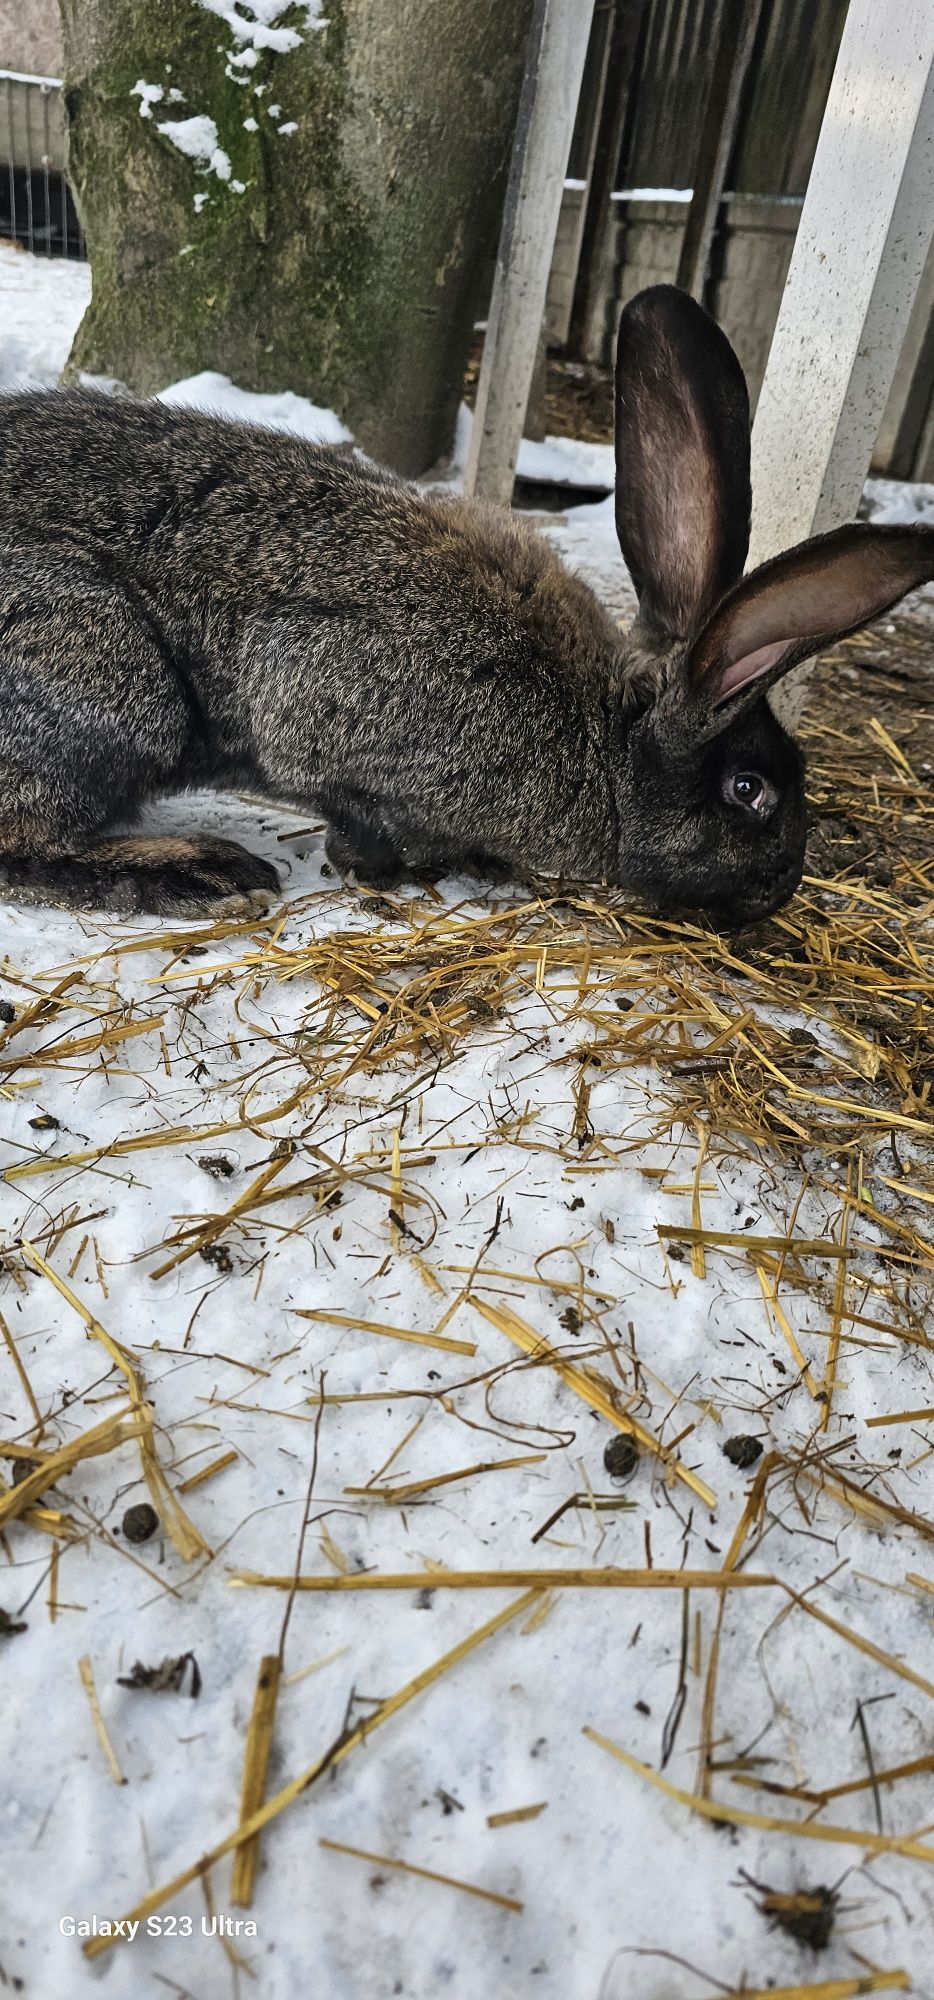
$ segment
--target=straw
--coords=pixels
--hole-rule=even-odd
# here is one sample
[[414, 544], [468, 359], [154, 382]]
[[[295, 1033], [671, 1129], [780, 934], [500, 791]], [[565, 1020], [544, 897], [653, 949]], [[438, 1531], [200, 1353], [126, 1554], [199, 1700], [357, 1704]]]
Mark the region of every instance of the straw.
[[538, 1590], [558, 1588], [604, 1588], [634, 1590], [667, 1590], [706, 1589], [717, 1591], [776, 1588], [778, 1580], [767, 1574], [710, 1570], [620, 1569], [608, 1568], [505, 1568], [498, 1570], [455, 1571], [447, 1568], [395, 1573], [349, 1571], [332, 1575], [272, 1575], [243, 1570], [231, 1572], [228, 1581], [232, 1586], [269, 1588], [305, 1592], [349, 1592], [438, 1589], [532, 1588]]
[[319, 1848], [355, 1857], [381, 1868], [389, 1868], [457, 1890], [492, 1903], [506, 1910], [521, 1913], [525, 1905], [516, 1899], [414, 1864], [397, 1857], [386, 1856], [319, 1836]]
[[94, 1726], [104, 1754], [110, 1774], [116, 1784], [122, 1786], [127, 1783], [105, 1724], [97, 1692], [90, 1656], [84, 1654], [79, 1661], [79, 1672], [88, 1701]]
[[624, 1750], [621, 1746], [588, 1725], [583, 1734], [670, 1799], [711, 1821], [788, 1835], [801, 1839], [854, 1846], [872, 1854], [896, 1854], [934, 1863], [934, 1848], [910, 1837], [891, 1836], [816, 1822], [785, 1820], [751, 1812], [680, 1789]]
[[29, 1240], [23, 1237], [22, 1250], [36, 1270], [42, 1273], [79, 1316], [93, 1337], [101, 1343], [127, 1382], [131, 1408], [136, 1419], [143, 1473], [154, 1507], [177, 1551], [187, 1562], [201, 1555], [208, 1556], [213, 1553], [180, 1504], [168, 1483], [155, 1451], [153, 1410], [144, 1397], [140, 1372], [126, 1350], [112, 1338], [66, 1282], [52, 1268]]

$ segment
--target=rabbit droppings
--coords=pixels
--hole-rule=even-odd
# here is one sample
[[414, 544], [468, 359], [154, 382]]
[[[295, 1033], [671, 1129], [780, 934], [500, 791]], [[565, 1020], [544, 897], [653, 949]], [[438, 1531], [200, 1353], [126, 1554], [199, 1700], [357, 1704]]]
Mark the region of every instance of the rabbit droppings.
[[616, 529], [640, 599], [637, 620], [625, 634], [544, 543], [507, 512], [424, 493], [357, 459], [267, 430], [79, 389], [0, 397], [0, 890], [20, 899], [89, 908], [214, 915], [265, 909], [279, 885], [274, 869], [233, 842], [206, 837], [142, 837], [126, 831], [147, 799], [197, 786], [242, 787], [320, 810], [330, 823], [328, 853], [340, 869], [383, 884], [408, 871], [544, 874], [622, 885], [657, 905], [699, 907], [726, 925], [764, 917], [792, 894], [802, 873], [806, 829], [802, 757], [763, 697], [795, 663], [872, 619], [934, 573], [934, 530], [851, 524], [782, 555], [741, 580], [750, 520], [748, 396], [742, 370], [724, 334], [686, 294], [661, 286], [636, 296], [620, 319], [616, 381]]

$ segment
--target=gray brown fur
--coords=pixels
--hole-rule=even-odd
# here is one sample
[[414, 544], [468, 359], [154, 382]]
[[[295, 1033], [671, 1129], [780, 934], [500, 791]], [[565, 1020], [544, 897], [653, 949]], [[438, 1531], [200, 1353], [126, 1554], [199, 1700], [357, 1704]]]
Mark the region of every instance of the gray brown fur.
[[[679, 426], [665, 467], [660, 446], [624, 506], [621, 533], [634, 570], [653, 573], [650, 613], [624, 638], [589, 591], [517, 520], [452, 498], [429, 497], [366, 465], [284, 435], [96, 393], [65, 391], [0, 398], [0, 886], [16, 897], [91, 907], [190, 912], [257, 908], [278, 884], [272, 868], [229, 841], [147, 841], [122, 834], [147, 799], [197, 786], [240, 787], [319, 808], [331, 822], [333, 858], [370, 879], [464, 867], [623, 883], [659, 902], [701, 904], [731, 918], [760, 915], [794, 889], [803, 863], [804, 817], [800, 758], [754, 687], [725, 700], [681, 603], [681, 631], [664, 630], [666, 550], [635, 549], [640, 506], [656, 535], [673, 508], [683, 543], [708, 472], [732, 539], [697, 517], [698, 543], [717, 541], [698, 588], [711, 597], [711, 561], [735, 577], [745, 551], [741, 471], [730, 483], [717, 459], [737, 445], [709, 440], [710, 467], [688, 468], [688, 496], [677, 489]], [[660, 288], [636, 328], [628, 422], [648, 396], [656, 432], [665, 422], [639, 350], [664, 330], [688, 371], [699, 308]], [[717, 800], [724, 761], [771, 771], [780, 804], [767, 827]], [[665, 471], [664, 506], [649, 489]]]

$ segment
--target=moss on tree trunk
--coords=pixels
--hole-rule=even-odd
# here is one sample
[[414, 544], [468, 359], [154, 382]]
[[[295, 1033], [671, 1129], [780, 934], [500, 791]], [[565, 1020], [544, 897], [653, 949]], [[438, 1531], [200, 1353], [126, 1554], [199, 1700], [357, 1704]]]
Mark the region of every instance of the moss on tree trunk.
[[479, 283], [495, 241], [518, 94], [530, 0], [320, 0], [273, 8], [232, 0], [61, 0], [71, 173], [89, 246], [93, 293], [68, 369], [115, 376], [143, 395], [203, 369], [217, 369], [247, 389], [293, 389], [335, 408], [369, 452], [406, 473], [420, 472], [450, 446]]

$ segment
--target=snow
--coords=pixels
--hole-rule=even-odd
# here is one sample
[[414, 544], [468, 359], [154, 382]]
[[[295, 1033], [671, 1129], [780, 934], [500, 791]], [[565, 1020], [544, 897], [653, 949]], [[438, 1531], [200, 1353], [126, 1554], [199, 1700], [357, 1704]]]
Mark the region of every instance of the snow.
[[[750, 1276], [667, 1274], [655, 1223], [685, 1217], [686, 1199], [643, 1177], [649, 1167], [689, 1185], [697, 1147], [654, 1144], [647, 1078], [595, 1080], [588, 1115], [608, 1151], [579, 1171], [570, 1137], [574, 997], [547, 982], [504, 1021], [483, 1025], [454, 1061], [352, 1079], [302, 1116], [7, 1185], [1, 1199], [8, 1239], [80, 1216], [52, 1261], [64, 1275], [88, 1231], [101, 1254], [104, 1294], [90, 1246], [71, 1282], [143, 1369], [175, 1484], [232, 1449], [237, 1459], [185, 1502], [218, 1558], [190, 1569], [159, 1543], [138, 1550], [148, 1575], [120, 1559], [122, 1511], [144, 1496], [131, 1447], [69, 1479], [66, 1496], [117, 1535], [62, 1552], [57, 1624], [45, 1612], [47, 1548], [14, 1527], [2, 1600], [29, 1628], [7, 1644], [7, 1701], [17, 1701], [0, 1808], [8, 1842], [33, 1858], [5, 1924], [5, 1965], [41, 1992], [99, 1990], [60, 1918], [111, 1918], [201, 1854], [236, 1818], [244, 1734], [260, 1655], [276, 1649], [284, 1601], [228, 1584], [232, 1569], [288, 1572], [295, 1558], [321, 1367], [329, 1396], [448, 1389], [450, 1404], [356, 1403], [326, 1409], [305, 1568], [643, 1564], [646, 1523], [656, 1566], [679, 1565], [687, 1507], [642, 1465], [623, 1493], [632, 1513], [572, 1513], [533, 1548], [529, 1538], [574, 1489], [615, 1492], [601, 1465], [605, 1431], [546, 1370], [500, 1378], [490, 1398], [452, 1385], [514, 1359], [510, 1345], [469, 1307], [447, 1322], [446, 1335], [477, 1343], [475, 1356], [432, 1354], [294, 1317], [299, 1307], [432, 1331], [505, 1206], [477, 1298], [512, 1305], [538, 1333], [575, 1348], [560, 1317], [579, 1278], [614, 1303], [601, 1322], [624, 1345], [632, 1321], [647, 1379], [642, 1413], [671, 1434], [695, 1423], [689, 1462], [718, 1492], [718, 1517], [694, 1507], [701, 1544], [724, 1550], [749, 1490], [719, 1448], [776, 1389], [770, 1338]], [[860, 1857], [699, 1828], [581, 1734], [591, 1724], [654, 1766], [678, 1679], [680, 1598], [561, 1592], [538, 1630], [506, 1629], [267, 1832], [249, 1947], [265, 2000], [309, 1992], [476, 2000], [477, 1991], [632, 2000], [632, 1950], [677, 1952], [733, 1986], [751, 1966], [786, 1986], [803, 1972], [796, 1946], [766, 1931], [738, 1881], [738, 1868], [783, 1889], [827, 1879]], [[312, 982], [214, 974], [252, 942], [233, 939], [181, 964], [163, 926], [9, 911], [0, 919], [6, 995], [21, 1006], [84, 957], [90, 981], [50, 1030], [25, 1037], [24, 1057], [55, 1034], [93, 1032], [101, 1004], [153, 1026], [104, 1068], [22, 1071], [4, 1122], [8, 1164], [175, 1126], [238, 1120], [264, 1030], [282, 1053], [276, 1077], [251, 1098], [253, 1121], [301, 1082], [301, 1035], [318, 1033], [322, 1015]], [[776, 1628], [772, 1592], [727, 1603], [718, 1706], [723, 1755], [755, 1745], [775, 1777], [829, 1784], [854, 1768], [854, 1701], [894, 1693], [870, 1713], [879, 1766], [929, 1744], [928, 1703], [802, 1619]], [[285, 1660], [288, 1676], [323, 1663], [280, 1697], [272, 1785], [305, 1768], [342, 1730], [348, 1695], [386, 1696], [480, 1624], [504, 1598], [442, 1591], [296, 1599]], [[322, 841], [280, 811], [190, 797], [149, 817], [152, 826], [224, 830], [290, 867], [283, 946], [367, 927], [366, 910], [321, 875]], [[339, 1211], [295, 1199], [233, 1241], [231, 1276], [193, 1262], [155, 1283], [156, 1251], [182, 1218], [226, 1207], [268, 1163], [275, 1138], [294, 1133], [296, 1182], [327, 1158], [359, 1163]], [[902, 1593], [905, 1550], [842, 1519], [827, 1502], [811, 1518], [838, 1573], [818, 1602], [890, 1650], [926, 1664], [930, 1624]], [[2, 1302], [40, 1406], [64, 1437], [99, 1417], [105, 1361], [38, 1275]], [[930, 2000], [931, 1917], [918, 1869], [889, 1859], [851, 1875], [846, 1896], [870, 1925], [874, 1961], [908, 1965], [919, 2000]], [[133, 2000], [157, 1974], [213, 2000], [230, 1990], [217, 1942], [200, 1936], [201, 1895], [188, 1888], [167, 1906], [196, 1925], [192, 1938], [138, 1937], [107, 1965], [112, 2000]], [[320, 1836], [403, 1858], [525, 1902], [518, 1916], [403, 1877], [374, 1890], [371, 1868], [317, 1847]], [[754, 1162], [711, 1166], [705, 1222], [767, 1230], [779, 1213]], [[846, 1424], [927, 1394], [923, 1370], [893, 1382], [891, 1354], [847, 1349]], [[516, 1456], [530, 1463], [450, 1487], [403, 1512], [350, 1496], [402, 1445], [391, 1472], [400, 1482]], [[813, 1583], [812, 1544], [790, 1493], [756, 1557], [797, 1589]], [[202, 1697], [132, 1695], [116, 1677], [191, 1648], [205, 1677]], [[392, 1251], [389, 1151], [406, 1103], [402, 1159], [412, 1229], [431, 1249]], [[86, 1652], [126, 1783], [117, 1790], [105, 1769], [76, 1670]], [[813, 1423], [805, 1393], [785, 1386], [768, 1424], [773, 1440], [796, 1450]], [[668, 1777], [691, 1789], [700, 1691], [694, 1677]], [[3, 1376], [7, 1427], [22, 1436], [29, 1415], [11, 1370]], [[898, 1825], [931, 1817], [923, 1780], [899, 1797]], [[442, 900], [465, 918], [485, 911], [465, 882], [446, 883]], [[486, 1815], [541, 1802], [538, 1820], [491, 1831]], [[853, 1970], [845, 1929], [822, 1969], [841, 1977]], [[828, 1227], [830, 1206], [812, 1198], [800, 1222], [808, 1233]], [[219, 1188], [198, 1162], [220, 1151], [234, 1170]], [[791, 1291], [786, 1308], [816, 1347], [806, 1300]], [[857, 1798], [838, 1819], [871, 1828], [871, 1803]], [[698, 1591], [691, 1600], [709, 1646], [714, 1605]], [[931, 1478], [921, 1472], [899, 1490], [923, 1509]], [[231, 1910], [224, 1865], [213, 1872], [215, 1906]], [[678, 2000], [696, 1989], [654, 1983], [643, 1990]], [[60, 1129], [37, 1137], [28, 1120], [53, 1115]]]
[[222, 181], [231, 181], [231, 164], [229, 156], [219, 145], [217, 125], [212, 118], [203, 113], [180, 121], [163, 121], [158, 123], [157, 130], [182, 154], [204, 165]]
[[[184, 1498], [215, 1559], [187, 1566], [161, 1537], [129, 1554], [119, 1530], [125, 1507], [145, 1497], [133, 1444], [80, 1466], [54, 1497], [80, 1521], [107, 1528], [61, 1548], [56, 1622], [47, 1612], [49, 1539], [24, 1525], [9, 1528], [0, 1603], [28, 1627], [2, 1644], [6, 1713], [0, 1829], [18, 1864], [0, 1879], [3, 1976], [36, 1996], [103, 1990], [62, 1921], [110, 1920], [197, 1858], [236, 1824], [246, 1730], [261, 1656], [277, 1650], [285, 1598], [229, 1584], [232, 1570], [290, 1573], [295, 1563], [319, 1393], [379, 1398], [325, 1407], [304, 1569], [615, 1565], [660, 1567], [722, 1561], [750, 1490], [720, 1448], [734, 1432], [758, 1431], [781, 1450], [875, 1450], [879, 1488], [930, 1517], [934, 1484], [923, 1432], [897, 1467], [869, 1416], [931, 1403], [929, 1355], [881, 1339], [845, 1342], [837, 1404], [827, 1436], [768, 1321], [751, 1272], [712, 1256], [705, 1278], [665, 1259], [657, 1225], [689, 1220], [696, 1134], [659, 1136], [657, 1085], [646, 1071], [588, 1072], [595, 1153], [574, 1140], [574, 1047], [589, 1036], [576, 984], [533, 965], [523, 995], [446, 1052], [355, 1071], [335, 1052], [333, 1087], [278, 1115], [345, 1014], [306, 972], [281, 979], [251, 960], [270, 926], [202, 943], [200, 927], [0, 907], [0, 990], [18, 1011], [57, 993], [47, 1021], [17, 1031], [1, 1099], [4, 1167], [48, 1155], [41, 1177], [0, 1183], [7, 1262], [0, 1307], [53, 1438], [68, 1439], [115, 1408], [108, 1360], [71, 1308], [14, 1250], [27, 1235], [142, 1370], [175, 1486], [231, 1450], [236, 1459]], [[399, 1714], [265, 1830], [253, 1909], [232, 1908], [227, 1860], [210, 1873], [215, 1908], [257, 1922], [257, 1938], [239, 1941], [263, 2000], [355, 1999], [692, 2000], [709, 1988], [852, 1979], [871, 1964], [906, 1967], [917, 2000], [934, 2000], [934, 1896], [926, 1864], [702, 1824], [607, 1756], [582, 1730], [593, 1725], [655, 1769], [681, 1676], [682, 1593], [557, 1590], [543, 1620], [515, 1620]], [[931, 1692], [906, 1683], [766, 1590], [726, 1597], [715, 1725], [721, 1762], [745, 1753], [770, 1780], [821, 1787], [862, 1770], [853, 1710], [863, 1701], [878, 1768], [931, 1749]], [[289, 1626], [269, 1785], [277, 1789], [335, 1742], [354, 1706], [396, 1691], [510, 1600], [507, 1592], [298, 1594]], [[877, 1529], [804, 1486], [774, 1492], [753, 1564], [814, 1595], [815, 1604], [929, 1675], [932, 1618], [905, 1567], [931, 1574], [929, 1548]], [[343, 935], [345, 989], [354, 995], [353, 944], [374, 925], [481, 919], [518, 895], [457, 880], [403, 892], [388, 920], [326, 873], [316, 814], [194, 794], [150, 811], [148, 829], [213, 831], [244, 841], [286, 873], [278, 943], [284, 952]], [[630, 1338], [642, 1364], [640, 1417], [670, 1440], [718, 1497], [715, 1514], [641, 1462], [629, 1486], [614, 1489], [602, 1465], [608, 1428], [543, 1366], [456, 1386], [517, 1361], [509, 1341], [466, 1301], [443, 1326], [477, 1353], [433, 1351], [295, 1315], [314, 1310], [430, 1333], [456, 1301], [467, 1268], [480, 1303], [511, 1306], [540, 1335], [634, 1385]], [[88, 293], [87, 270], [0, 251], [0, 380], [53, 381]], [[192, 1935], [139, 1934], [105, 1961], [108, 2000], [171, 1989], [227, 2000], [235, 1976], [217, 1937], [202, 1935], [203, 1894], [195, 1881], [159, 1912], [192, 1922]], [[194, 1258], [155, 1278], [179, 1222], [226, 1208], [263, 1172], [280, 1137], [296, 1146], [280, 1177], [297, 1185], [335, 1162], [356, 1169], [337, 1206], [306, 1191], [229, 1231], [230, 1273]], [[704, 1223], [728, 1231], [783, 1226], [785, 1189], [751, 1152], [705, 1163]], [[784, 1891], [848, 1874], [835, 1940], [819, 1962], [761, 1920], [739, 1870]], [[554, 542], [621, 607], [628, 591], [608, 500], [552, 524]], [[249, 397], [212, 373], [167, 390], [166, 401], [302, 428], [323, 418], [297, 397]], [[707, 1662], [717, 1605], [694, 1590], [687, 1622], [686, 1706], [665, 1777], [691, 1791], [701, 1723], [693, 1621]], [[321, 1848], [321, 1837], [409, 1861], [524, 1902], [521, 1914]], [[121, 1688], [117, 1676], [192, 1648], [204, 1678], [200, 1699]], [[347, 1488], [411, 1481], [515, 1456], [528, 1460], [390, 1507]], [[932, 1818], [928, 1777], [882, 1791], [886, 1827], [921, 1828]], [[229, 1121], [235, 1130], [56, 1168], [55, 1157]], [[0, 1435], [29, 1437], [26, 1393], [0, 1342]], [[815, 1362], [826, 1352], [826, 1315], [789, 1281], [784, 1306]], [[109, 1776], [77, 1668], [86, 1654], [126, 1784]], [[570, 1510], [535, 1544], [531, 1538], [573, 1492], [627, 1500], [631, 1511]], [[145, 1029], [96, 1056], [60, 1052], [111, 1022]], [[829, 1192], [806, 1193], [797, 1229], [824, 1235], [836, 1216]], [[870, 1792], [842, 1800], [826, 1817], [873, 1832]], [[396, 1228], [392, 1159], [397, 1134], [407, 1235]], [[487, 1815], [542, 1803], [538, 1818], [491, 1829]], [[720, 1771], [717, 1797], [767, 1810]], [[599, 1012], [637, 997], [608, 980]], [[232, 1166], [222, 1185], [204, 1167], [220, 1153]], [[583, 1328], [573, 1333], [566, 1309], [583, 1299]]]
[[0, 81], [14, 83], [27, 84], [56, 90], [62, 88], [62, 78], [54, 77], [26, 72], [15, 71], [7, 68], [0, 67]]
[[148, 120], [152, 119], [152, 105], [161, 102], [165, 96], [164, 87], [160, 84], [149, 83], [144, 80], [140, 80], [132, 87], [131, 96], [138, 96], [141, 100], [139, 108], [141, 118]]
[[[90, 270], [88, 264], [42, 259], [0, 244], [0, 388], [55, 385], [66, 362], [78, 324], [90, 300]], [[237, 387], [221, 372], [207, 371], [167, 386], [159, 398], [171, 406], [189, 408], [287, 431], [316, 443], [337, 444], [351, 442], [351, 434], [332, 411], [290, 391], [274, 393], [252, 392]], [[117, 389], [121, 386], [106, 378], [83, 378], [89, 387]]]
[[519, 475], [529, 480], [559, 484], [604, 487], [611, 492], [615, 483], [615, 453], [611, 445], [547, 435], [543, 441], [522, 440], [517, 468]]
[[[219, 146], [217, 124], [208, 115], [198, 114], [182, 120], [158, 121], [157, 129], [179, 152], [201, 164], [223, 181], [229, 182], [231, 178], [231, 164], [228, 154]], [[165, 94], [162, 86], [139, 79], [130, 94], [140, 98], [139, 112], [142, 118], [152, 120], [152, 105], [161, 102]], [[183, 102], [183, 93], [174, 87], [167, 93], [171, 102]], [[195, 213], [200, 213], [206, 197], [195, 196]], [[232, 182], [236, 192], [244, 192], [242, 183]]]
[[[540, 483], [588, 487], [604, 487], [611, 492], [615, 484], [615, 458], [613, 445], [548, 435], [542, 442], [523, 438], [520, 446], [516, 472], [520, 477]], [[469, 452], [473, 415], [468, 405], [460, 403], [451, 469], [455, 475], [463, 475]]]
[[[283, 55], [301, 46], [303, 36], [294, 28], [275, 25], [284, 14], [294, 10], [294, 0], [242, 0], [242, 7], [225, 0], [195, 0], [197, 4], [224, 22], [238, 43], [245, 44], [255, 52], [264, 48]], [[322, 14], [322, 0], [300, 0], [306, 33], [325, 28], [329, 24]]]
[[635, 187], [612, 192], [611, 201], [663, 201], [689, 203], [693, 197], [693, 188], [653, 187]]
[[0, 243], [0, 390], [55, 384], [64, 366], [77, 328], [90, 300], [91, 282], [88, 264], [42, 258]]
[[351, 434], [331, 410], [314, 405], [310, 400], [288, 391], [276, 393], [251, 392], [235, 387], [224, 374], [206, 371], [170, 386], [160, 393], [159, 400], [175, 407], [189, 408], [286, 431], [318, 443], [335, 444], [350, 441]]
[[[294, 0], [218, 0], [195, 0], [195, 4], [222, 21], [233, 35], [236, 46], [225, 51], [225, 76], [246, 88], [248, 77], [237, 72], [254, 68], [262, 51], [286, 55], [302, 45], [304, 37], [294, 26], [276, 26], [284, 14], [297, 11]], [[176, 149], [222, 181], [238, 196], [246, 192], [247, 183], [233, 176], [230, 155], [220, 145], [216, 121], [205, 112], [180, 120], [159, 121], [157, 129]], [[153, 119], [152, 105], [163, 100], [163, 86], [139, 80], [130, 94], [140, 98], [140, 117]], [[330, 25], [322, 12], [322, 0], [299, 0], [305, 32], [314, 32]], [[279, 127], [286, 137], [299, 130], [296, 120]], [[256, 119], [243, 120], [244, 130], [258, 131]], [[171, 101], [183, 101], [183, 94], [175, 88], [168, 93]], [[195, 196], [195, 213], [200, 215], [205, 204]], [[266, 87], [256, 86], [257, 96]]]
[[878, 525], [905, 524], [911, 525], [934, 524], [934, 484], [910, 483], [881, 478], [871, 478], [864, 489], [863, 510], [866, 518]]

